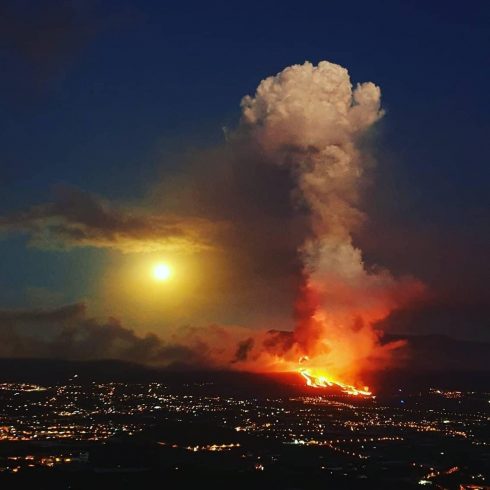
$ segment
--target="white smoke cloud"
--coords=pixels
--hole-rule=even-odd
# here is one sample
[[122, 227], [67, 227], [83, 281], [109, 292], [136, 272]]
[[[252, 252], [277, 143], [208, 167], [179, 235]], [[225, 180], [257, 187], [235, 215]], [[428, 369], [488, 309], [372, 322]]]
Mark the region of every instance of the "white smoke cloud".
[[361, 253], [352, 243], [352, 234], [365, 218], [360, 206], [362, 186], [364, 182], [368, 158], [359, 151], [359, 140], [382, 116], [380, 88], [370, 82], [359, 84], [353, 89], [347, 70], [338, 65], [324, 61], [315, 66], [310, 63], [288, 67], [280, 73], [262, 81], [253, 97], [247, 96], [242, 101], [242, 114], [241, 131], [256, 142], [272, 164], [288, 166], [296, 183], [295, 200], [309, 211], [310, 233], [300, 250], [306, 281], [305, 288], [300, 294], [299, 301], [304, 303], [306, 294], [309, 306], [300, 316], [295, 334], [296, 342], [293, 356], [300, 352], [313, 357], [313, 362], [339, 375], [348, 375], [365, 365], [369, 358], [385, 358], [389, 348], [380, 348], [379, 335], [373, 328], [373, 323], [385, 317], [391, 310], [420, 293], [422, 287], [420, 283], [409, 279], [398, 281], [386, 270], [366, 270]]
[[363, 174], [363, 162], [356, 147], [356, 139], [383, 115], [380, 106], [381, 90], [370, 82], [358, 85], [353, 91], [347, 70], [338, 65], [323, 61], [316, 67], [309, 63], [288, 67], [282, 72], [261, 82], [254, 97], [247, 96], [242, 100], [243, 126], [249, 129], [260, 145], [274, 163], [290, 166], [296, 176], [299, 191], [312, 213], [312, 223], [316, 235], [331, 234], [349, 235], [354, 225], [360, 221], [362, 214], [356, 207], [359, 196], [359, 183]]

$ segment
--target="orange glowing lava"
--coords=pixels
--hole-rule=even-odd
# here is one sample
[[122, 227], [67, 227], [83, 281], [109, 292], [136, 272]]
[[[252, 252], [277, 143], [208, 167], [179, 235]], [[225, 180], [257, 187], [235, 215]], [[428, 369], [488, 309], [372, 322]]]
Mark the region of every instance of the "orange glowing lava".
[[367, 386], [362, 389], [356, 387], [352, 385], [346, 384], [339, 381], [335, 381], [324, 375], [311, 373], [311, 370], [304, 368], [306, 369], [300, 369], [299, 372], [305, 379], [308, 386], [316, 388], [324, 388], [331, 387], [335, 386], [341, 388], [342, 392], [346, 394], [358, 396], [371, 396], [372, 393]]
[[[300, 367], [298, 371], [305, 380], [307, 385], [314, 388], [320, 388], [337, 387], [341, 389], [343, 393], [356, 396], [372, 396], [372, 393], [366, 385], [362, 389], [333, 379], [326, 374], [321, 372], [320, 370]], [[305, 356], [300, 359], [300, 364], [308, 360], [308, 356]]]

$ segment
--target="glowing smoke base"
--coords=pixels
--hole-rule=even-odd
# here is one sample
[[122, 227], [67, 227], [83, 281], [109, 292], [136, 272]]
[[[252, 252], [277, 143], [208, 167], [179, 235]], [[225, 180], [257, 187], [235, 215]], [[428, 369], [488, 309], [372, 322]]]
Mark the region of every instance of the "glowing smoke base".
[[277, 75], [261, 81], [253, 97], [247, 96], [242, 101], [242, 120], [240, 132], [255, 141], [270, 163], [289, 167], [296, 184], [294, 201], [309, 212], [310, 232], [299, 252], [303, 264], [304, 284], [299, 293], [296, 308], [297, 324], [291, 341], [283, 342], [265, 339], [248, 357], [250, 367], [259, 366], [278, 371], [299, 371], [311, 386], [329, 386], [333, 384], [352, 394], [370, 394], [369, 388], [358, 388], [361, 370], [378, 368], [390, 362], [392, 351], [400, 346], [400, 342], [381, 346], [379, 340], [380, 334], [372, 325], [387, 316], [390, 312], [421, 293], [424, 288], [420, 282], [410, 279], [397, 280], [386, 270], [367, 270], [363, 262], [361, 251], [352, 244], [352, 233], [366, 218], [359, 208], [361, 186], [365, 177], [365, 167], [368, 159], [358, 148], [359, 139], [384, 115], [380, 107], [381, 90], [371, 82], [359, 84], [353, 89], [346, 69], [336, 64], [322, 62], [315, 66], [309, 63], [289, 67]]

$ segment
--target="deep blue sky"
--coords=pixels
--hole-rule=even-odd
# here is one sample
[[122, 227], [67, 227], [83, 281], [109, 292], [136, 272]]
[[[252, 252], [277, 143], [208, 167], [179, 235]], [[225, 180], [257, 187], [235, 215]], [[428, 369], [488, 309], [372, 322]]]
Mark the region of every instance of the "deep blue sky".
[[[53, 186], [62, 182], [120, 201], [136, 201], [145, 196], [155, 179], [178, 168], [178, 155], [192, 148], [211, 145], [222, 140], [222, 127], [237, 124], [240, 98], [254, 91], [259, 81], [291, 64], [327, 60], [346, 66], [354, 82], [372, 81], [381, 86], [386, 116], [380, 127], [379, 202], [372, 204], [386, 224], [392, 221], [429, 236], [439, 247], [449, 240], [457, 241], [458, 257], [469, 257], [470, 275], [488, 268], [486, 249], [488, 229], [490, 131], [488, 82], [490, 73], [490, 3], [434, 1], [350, 2], [329, 1], [169, 2], [142, 0], [138, 1], [62, 2], [8, 1], [0, 11], [0, 113], [0, 206], [3, 215], [49, 199]], [[0, 303], [4, 307], [29, 305], [32, 287], [63, 292], [63, 301], [74, 301], [87, 295], [107, 257], [107, 252], [84, 249], [65, 253], [41, 251], [26, 247], [24, 238], [12, 237], [1, 241]], [[413, 273], [421, 275], [439, 260], [434, 256], [421, 264]], [[481, 278], [468, 279], [472, 289], [482, 287]], [[435, 266], [426, 276], [437, 276], [439, 272]]]

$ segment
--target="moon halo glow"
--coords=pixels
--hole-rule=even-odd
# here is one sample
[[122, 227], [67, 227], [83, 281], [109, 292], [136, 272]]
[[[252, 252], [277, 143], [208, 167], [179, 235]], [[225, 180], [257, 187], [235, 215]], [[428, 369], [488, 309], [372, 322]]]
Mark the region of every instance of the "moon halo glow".
[[159, 263], [154, 266], [153, 271], [153, 276], [155, 280], [160, 282], [167, 281], [172, 277], [173, 273], [172, 269], [171, 268], [168, 264], [163, 263]]

